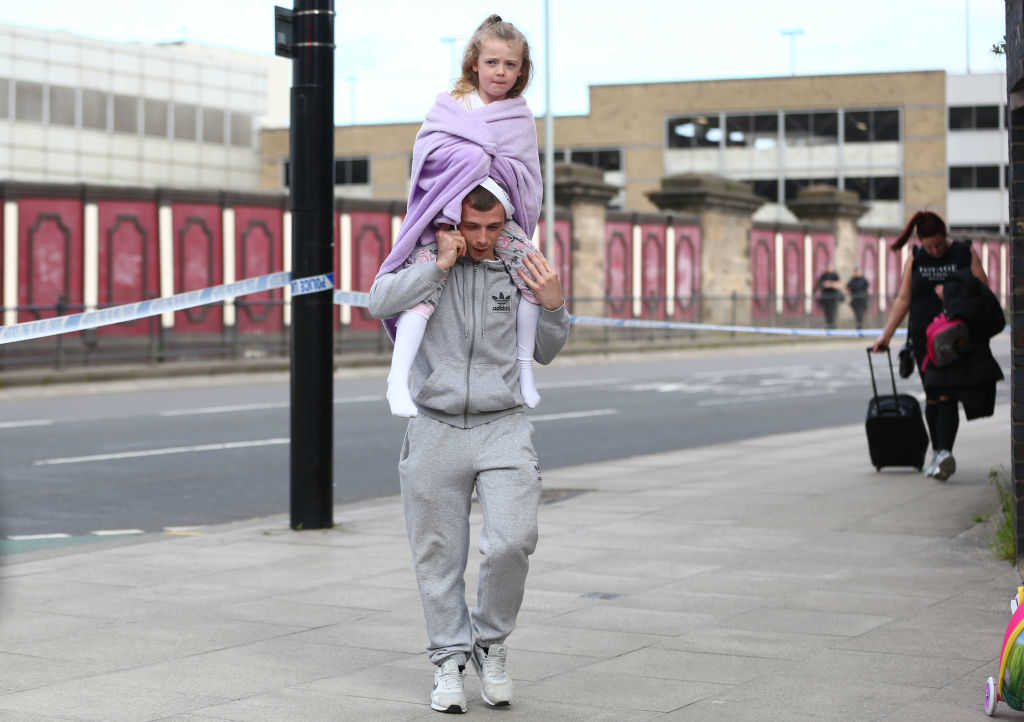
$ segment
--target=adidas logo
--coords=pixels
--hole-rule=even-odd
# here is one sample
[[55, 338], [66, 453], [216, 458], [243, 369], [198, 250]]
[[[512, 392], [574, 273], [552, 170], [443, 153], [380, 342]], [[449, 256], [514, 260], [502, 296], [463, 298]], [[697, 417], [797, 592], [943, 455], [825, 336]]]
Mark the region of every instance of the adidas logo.
[[511, 295], [506, 295], [500, 292], [496, 295], [492, 296], [493, 304], [491, 310], [492, 312], [505, 313], [511, 313]]

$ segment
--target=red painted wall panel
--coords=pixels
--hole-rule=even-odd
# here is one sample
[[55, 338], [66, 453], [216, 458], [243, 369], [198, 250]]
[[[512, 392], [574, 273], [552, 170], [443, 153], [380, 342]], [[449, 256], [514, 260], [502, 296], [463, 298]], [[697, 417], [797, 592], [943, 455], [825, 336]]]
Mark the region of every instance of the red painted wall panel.
[[700, 320], [699, 301], [701, 290], [700, 268], [701, 264], [701, 230], [698, 225], [675, 226], [676, 249], [675, 270], [675, 316], [683, 320]]
[[[632, 316], [632, 225], [627, 221], [608, 221], [605, 229], [606, 255], [606, 278], [605, 285], [608, 302], [606, 313], [609, 317], [628, 318]], [[594, 304], [590, 304], [594, 308], [598, 307]]]
[[783, 268], [782, 275], [783, 313], [790, 315], [802, 315], [804, 311], [804, 297], [805, 293], [804, 278], [805, 259], [804, 234], [798, 231], [787, 231], [782, 234], [783, 248], [782, 252]]
[[[386, 211], [355, 211], [351, 213], [352, 235], [352, 288], [357, 291], [369, 291], [380, 265], [391, 249], [391, 215]], [[352, 307], [351, 329], [378, 329], [380, 322], [369, 315], [367, 309]]]
[[[83, 266], [82, 203], [76, 199], [31, 198], [19, 200], [18, 231], [18, 285], [18, 306], [55, 306], [62, 296], [71, 307], [67, 312], [78, 312], [83, 301]], [[19, 323], [56, 315], [55, 308], [18, 312]]]
[[[750, 231], [750, 257], [752, 280], [752, 318], [759, 319], [771, 317], [774, 313], [773, 302], [774, 274], [774, 250], [775, 234], [773, 230], [755, 228]], [[718, 302], [727, 302], [727, 299], [718, 299]]]
[[[282, 228], [283, 212], [279, 207], [237, 206], [235, 210], [235, 278], [241, 280], [284, 270]], [[279, 302], [283, 299], [283, 288], [247, 295], [241, 299], [236, 320], [240, 333], [260, 333], [279, 332], [283, 327], [283, 308]]]
[[665, 299], [667, 294], [666, 279], [666, 225], [662, 223], [643, 223], [641, 227], [641, 293], [643, 300], [642, 311], [644, 318], [661, 319], [665, 317]]
[[[105, 201], [98, 203], [98, 304], [100, 308], [141, 301], [159, 296], [159, 247], [156, 204], [149, 202], [125, 201]], [[100, 335], [135, 335], [148, 333], [151, 322], [148, 318], [137, 321], [101, 327], [96, 331]]]
[[999, 298], [1001, 291], [1001, 284], [1003, 276], [1001, 268], [1001, 244], [997, 243], [986, 243], [984, 249], [979, 249], [979, 257], [982, 251], [987, 254], [988, 262], [988, 267], [987, 276], [989, 281], [989, 285], [994, 294]]
[[[172, 207], [173, 222], [174, 272], [174, 288], [177, 293], [223, 284], [222, 232], [221, 211], [219, 205], [175, 203]], [[180, 333], [208, 333], [221, 331], [223, 327], [223, 307], [221, 303], [216, 303], [175, 313], [175, 332]]]
[[878, 236], [863, 233], [860, 237], [859, 262], [864, 276], [868, 282], [868, 300], [867, 313], [877, 312], [878, 306]]

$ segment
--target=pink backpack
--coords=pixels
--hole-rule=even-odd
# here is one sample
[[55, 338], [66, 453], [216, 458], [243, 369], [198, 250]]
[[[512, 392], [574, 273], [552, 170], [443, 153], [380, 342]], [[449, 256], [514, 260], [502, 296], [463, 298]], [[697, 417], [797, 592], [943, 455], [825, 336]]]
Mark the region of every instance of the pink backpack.
[[921, 365], [923, 372], [929, 362], [936, 367], [941, 368], [957, 360], [969, 349], [969, 337], [966, 324], [960, 319], [949, 319], [944, 313], [940, 313], [931, 321], [926, 330], [927, 344], [927, 354]]

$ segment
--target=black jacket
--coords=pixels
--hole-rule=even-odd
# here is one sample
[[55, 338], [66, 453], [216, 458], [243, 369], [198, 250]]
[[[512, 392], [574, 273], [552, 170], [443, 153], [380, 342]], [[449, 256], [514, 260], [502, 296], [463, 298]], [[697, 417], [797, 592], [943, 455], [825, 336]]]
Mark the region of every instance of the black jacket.
[[969, 269], [960, 269], [947, 279], [943, 287], [943, 309], [948, 318], [963, 320], [967, 326], [970, 339], [970, 349], [961, 359], [941, 368], [928, 366], [922, 376], [925, 389], [953, 389], [963, 405], [967, 420], [992, 415], [994, 411], [996, 381], [1002, 380], [1004, 376], [990, 349], [989, 340], [1005, 328], [1005, 315], [997, 299], [990, 289], [972, 274]]

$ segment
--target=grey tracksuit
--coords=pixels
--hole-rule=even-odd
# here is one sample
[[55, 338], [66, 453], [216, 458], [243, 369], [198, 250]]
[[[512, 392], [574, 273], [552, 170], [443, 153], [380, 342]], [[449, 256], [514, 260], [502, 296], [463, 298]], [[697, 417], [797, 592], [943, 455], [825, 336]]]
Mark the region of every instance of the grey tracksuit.
[[[539, 467], [532, 442], [532, 426], [523, 412], [516, 359], [516, 312], [521, 296], [501, 261], [476, 262], [461, 257], [448, 273], [446, 286], [430, 319], [411, 374], [410, 389], [421, 415], [409, 421], [399, 465], [404, 512], [427, 627], [430, 659], [437, 665], [453, 655], [464, 665], [475, 641], [484, 646], [501, 642], [512, 632], [522, 599], [529, 558], [537, 542], [537, 510], [541, 488]], [[434, 264], [417, 264], [376, 279], [370, 292], [369, 313], [379, 318], [392, 316], [419, 303], [440, 285], [445, 274]], [[464, 574], [468, 556], [470, 498], [476, 487], [483, 514], [480, 548], [482, 555], [477, 604], [470, 615], [465, 603]], [[569, 332], [569, 316], [564, 307], [540, 313], [534, 359], [548, 364], [563, 346]]]

